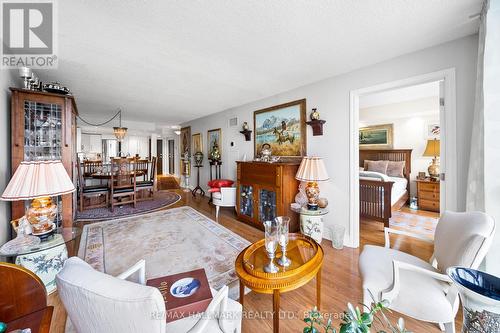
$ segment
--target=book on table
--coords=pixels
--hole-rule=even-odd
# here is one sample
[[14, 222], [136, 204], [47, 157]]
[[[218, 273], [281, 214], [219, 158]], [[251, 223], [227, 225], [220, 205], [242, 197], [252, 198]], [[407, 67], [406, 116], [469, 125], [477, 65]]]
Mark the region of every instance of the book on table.
[[171, 322], [189, 316], [202, 313], [206, 310], [212, 299], [212, 294], [204, 268], [190, 271], [148, 280], [146, 284], [159, 289], [164, 299], [166, 308], [166, 321]]

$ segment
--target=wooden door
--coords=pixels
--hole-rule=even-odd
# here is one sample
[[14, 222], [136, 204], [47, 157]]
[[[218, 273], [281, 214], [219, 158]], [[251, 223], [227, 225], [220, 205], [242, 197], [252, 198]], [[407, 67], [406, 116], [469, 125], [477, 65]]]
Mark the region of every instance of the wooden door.
[[162, 174], [163, 170], [163, 140], [159, 139], [157, 141], [157, 174]]
[[175, 175], [175, 153], [174, 149], [175, 145], [175, 141], [173, 140], [168, 140], [168, 156], [169, 170], [169, 174], [173, 175], [174, 173]]

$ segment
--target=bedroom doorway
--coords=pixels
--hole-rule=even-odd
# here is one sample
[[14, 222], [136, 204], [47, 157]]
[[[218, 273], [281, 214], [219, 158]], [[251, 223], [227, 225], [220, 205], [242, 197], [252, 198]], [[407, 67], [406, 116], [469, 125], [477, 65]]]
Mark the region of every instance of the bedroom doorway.
[[452, 69], [422, 76], [351, 91], [351, 194], [350, 199], [351, 211], [349, 237], [348, 241], [354, 247], [359, 246], [359, 235], [360, 223], [378, 223], [382, 231], [384, 226], [423, 234], [432, 237], [441, 211], [445, 209], [456, 209], [456, 180], [456, 173], [455, 132], [455, 112], [454, 95], [455, 89], [454, 70]]

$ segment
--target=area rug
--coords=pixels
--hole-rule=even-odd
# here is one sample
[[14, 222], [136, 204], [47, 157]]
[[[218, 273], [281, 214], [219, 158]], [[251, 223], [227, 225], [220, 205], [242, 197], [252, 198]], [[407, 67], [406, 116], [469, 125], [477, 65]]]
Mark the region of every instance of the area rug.
[[114, 219], [127, 216], [138, 215], [151, 212], [165, 208], [176, 203], [181, 198], [179, 194], [172, 192], [155, 193], [155, 198], [152, 200], [137, 202], [135, 209], [131, 204], [120, 206], [116, 206], [113, 213], [110, 208], [104, 207], [89, 209], [87, 209], [82, 212], [77, 211], [76, 218], [77, 221], [101, 221]]
[[79, 251], [79, 256], [91, 265], [97, 270], [113, 275], [118, 275], [141, 259], [146, 259], [146, 274], [148, 279], [204, 268], [212, 288], [218, 289], [225, 285], [230, 286], [230, 294], [231, 298], [237, 298], [239, 293], [237, 279], [234, 268], [235, 259], [240, 252], [251, 243], [190, 207], [184, 206], [143, 215], [136, 217], [132, 217], [85, 225], [82, 233]]
[[434, 233], [438, 222], [438, 218], [427, 216], [423, 216], [415, 214], [400, 211], [392, 212], [392, 216], [389, 221], [390, 227], [393, 228], [401, 229], [412, 232], [428, 236], [433, 239]]

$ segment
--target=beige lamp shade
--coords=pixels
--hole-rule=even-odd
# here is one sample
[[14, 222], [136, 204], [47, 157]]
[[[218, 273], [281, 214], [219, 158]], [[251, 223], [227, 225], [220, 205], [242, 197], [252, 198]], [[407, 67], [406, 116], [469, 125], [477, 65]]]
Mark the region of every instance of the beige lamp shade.
[[6, 201], [28, 200], [43, 197], [49, 197], [67, 194], [76, 190], [61, 161], [31, 161], [29, 162], [21, 162], [0, 199]]
[[319, 181], [325, 181], [329, 179], [324, 163], [322, 158], [318, 157], [303, 157], [302, 161], [296, 174], [295, 178], [300, 181], [314, 182]]
[[425, 150], [423, 154], [423, 156], [428, 157], [439, 157], [440, 155], [440, 140], [434, 139], [427, 141], [427, 145]]

